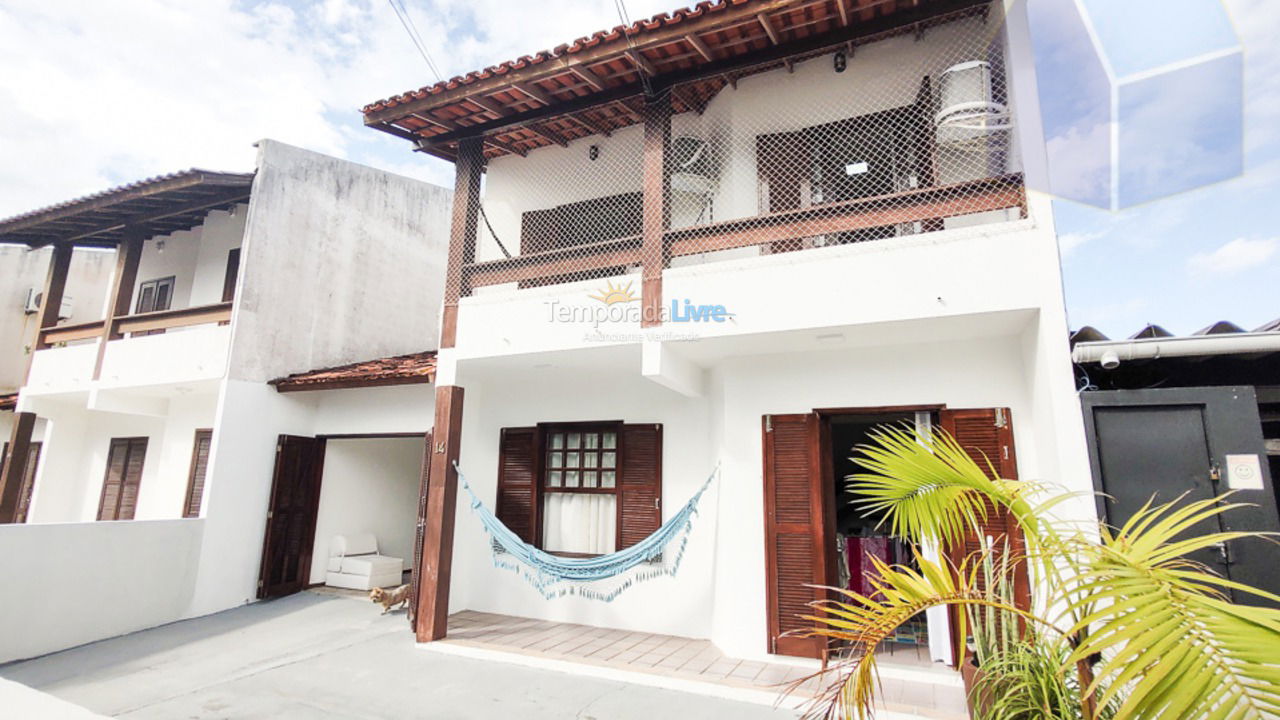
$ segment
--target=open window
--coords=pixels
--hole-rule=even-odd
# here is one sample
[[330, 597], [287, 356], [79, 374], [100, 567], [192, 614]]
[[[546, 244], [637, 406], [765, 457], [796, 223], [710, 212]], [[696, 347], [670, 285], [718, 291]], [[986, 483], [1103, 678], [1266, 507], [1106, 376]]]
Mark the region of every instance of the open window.
[[600, 555], [633, 545], [657, 530], [661, 523], [661, 425], [631, 425], [615, 422], [546, 424], [534, 427], [502, 429], [500, 440], [497, 517], [524, 541], [548, 551], [570, 555]]

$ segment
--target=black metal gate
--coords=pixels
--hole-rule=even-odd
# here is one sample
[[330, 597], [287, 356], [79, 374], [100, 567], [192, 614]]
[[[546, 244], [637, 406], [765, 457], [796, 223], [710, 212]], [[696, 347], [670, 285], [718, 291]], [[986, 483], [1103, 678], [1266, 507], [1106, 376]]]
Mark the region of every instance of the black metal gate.
[[[1280, 519], [1264, 446], [1256, 397], [1252, 387], [1206, 387], [1085, 392], [1081, 394], [1095, 488], [1106, 496], [1098, 498], [1100, 516], [1111, 526], [1120, 526], [1147, 502], [1166, 503], [1185, 495], [1185, 501], [1207, 499], [1234, 490], [1230, 502], [1252, 503], [1251, 507], [1235, 509], [1199, 525], [1191, 532], [1248, 531], [1280, 531]], [[1249, 538], [1235, 541], [1192, 557], [1225, 577], [1275, 593], [1280, 593], [1280, 574], [1273, 571], [1280, 559], [1280, 550], [1273, 541]]]

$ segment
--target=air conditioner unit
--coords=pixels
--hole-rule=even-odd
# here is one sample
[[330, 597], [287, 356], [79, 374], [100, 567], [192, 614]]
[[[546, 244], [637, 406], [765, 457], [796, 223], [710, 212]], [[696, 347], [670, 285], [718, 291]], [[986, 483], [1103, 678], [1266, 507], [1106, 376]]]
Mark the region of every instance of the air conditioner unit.
[[935, 116], [937, 141], [940, 145], [962, 149], [986, 149], [988, 141], [1012, 128], [1010, 116], [1006, 107], [994, 100], [991, 65], [984, 61], [970, 61], [949, 67], [939, 76], [939, 111]]
[[[42, 292], [30, 287], [28, 291], [24, 305], [24, 312], [27, 314], [33, 314], [39, 312], [42, 298]], [[68, 319], [72, 316], [73, 300], [70, 296], [63, 296], [59, 310], [58, 319]]]
[[672, 139], [670, 155], [671, 167], [670, 185], [673, 190], [708, 196], [713, 190], [718, 170], [715, 165], [712, 151], [706, 140], [691, 136], [678, 136]]

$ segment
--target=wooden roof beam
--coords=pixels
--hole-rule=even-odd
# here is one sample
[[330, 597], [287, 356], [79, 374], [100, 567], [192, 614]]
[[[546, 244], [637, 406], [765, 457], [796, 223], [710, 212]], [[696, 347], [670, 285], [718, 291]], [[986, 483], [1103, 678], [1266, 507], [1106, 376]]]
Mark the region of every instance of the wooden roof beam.
[[569, 70], [590, 85], [597, 91], [604, 91], [606, 88], [604, 81], [595, 73], [586, 67], [576, 65], [569, 68]]
[[[204, 198], [166, 209], [140, 214], [119, 217], [90, 230], [85, 230], [75, 235], [58, 239], [51, 242], [74, 242], [93, 236], [122, 229], [127, 226], [140, 226], [180, 215], [214, 209], [219, 206], [233, 204], [249, 200], [250, 195], [247, 189], [241, 192], [230, 193], [214, 198]], [[49, 243], [47, 241], [31, 247], [38, 247]]]
[[569, 141], [565, 138], [549, 128], [536, 126], [532, 124], [521, 126], [528, 131], [549, 141], [563, 147], [568, 147]]
[[760, 12], [756, 17], [768, 36], [772, 45], [776, 46], [781, 44], [781, 40], [777, 31], [768, 17], [766, 13]]
[[544, 105], [553, 105], [556, 101], [549, 93], [539, 88], [532, 83], [518, 83], [513, 86], [521, 92]]
[[846, 28], [849, 24], [849, 14], [845, 4], [845, 0], [834, 0], [839, 14], [840, 20], [840, 25]]
[[656, 69], [651, 62], [638, 51], [628, 50], [626, 54], [627, 58], [641, 71], [651, 77], [655, 76], [658, 74]]
[[712, 62], [716, 59], [709, 46], [694, 33], [689, 33], [684, 36], [684, 40], [700, 55], [708, 62]]
[[608, 137], [612, 134], [612, 130], [597, 122], [585, 116], [583, 113], [572, 114], [567, 116], [596, 134], [599, 134]]

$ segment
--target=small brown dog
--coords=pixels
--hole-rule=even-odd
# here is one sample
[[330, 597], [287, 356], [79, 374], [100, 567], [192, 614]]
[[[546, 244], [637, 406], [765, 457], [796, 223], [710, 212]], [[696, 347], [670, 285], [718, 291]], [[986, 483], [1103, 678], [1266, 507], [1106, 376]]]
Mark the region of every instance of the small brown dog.
[[369, 596], [372, 602], [382, 605], [383, 610], [382, 614], [386, 614], [393, 606], [400, 605], [406, 605], [409, 598], [410, 585], [406, 584], [390, 590], [386, 590], [382, 588], [375, 588], [371, 590]]

